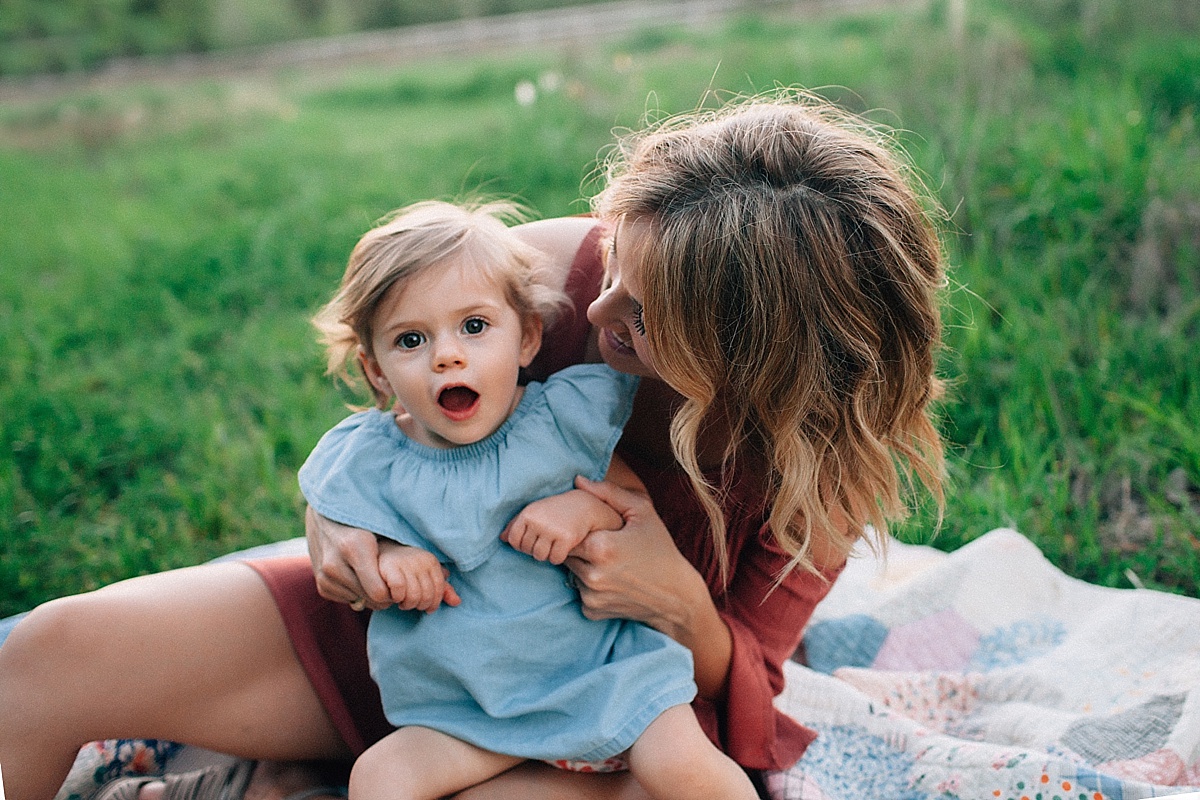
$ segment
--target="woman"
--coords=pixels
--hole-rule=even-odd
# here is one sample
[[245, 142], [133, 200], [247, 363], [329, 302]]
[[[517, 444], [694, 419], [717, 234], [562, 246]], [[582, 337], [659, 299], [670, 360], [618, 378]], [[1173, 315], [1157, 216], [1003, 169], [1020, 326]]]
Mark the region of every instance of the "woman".
[[[692, 649], [699, 696], [693, 707], [710, 737], [747, 770], [784, 769], [797, 759], [815, 735], [774, 710], [770, 699], [782, 688], [782, 666], [859, 535], [903, 514], [905, 480], [914, 473], [941, 501], [941, 444], [928, 413], [941, 388], [933, 369], [940, 338], [937, 297], [945, 276], [935, 227], [902, 166], [876, 136], [816, 101], [786, 93], [674, 120], [626, 141], [594, 206], [600, 220], [551, 220], [524, 226], [521, 235], [547, 255], [581, 313], [547, 334], [536, 372], [597, 357], [644, 378], [619, 451], [649, 489], [651, 501], [607, 484], [580, 484], [570, 503], [604, 503], [623, 518], [621, 530], [593, 532], [568, 558], [589, 617], [639, 619]], [[83, 741], [113, 737], [163, 737], [263, 761], [348, 760], [388, 731], [365, 668], [359, 610], [389, 603], [381, 573], [389, 554], [374, 538], [309, 514], [310, 566], [301, 560], [224, 564], [144, 577], [35, 609], [0, 650], [0, 757], [10, 800], [49, 800]], [[627, 773], [581, 774], [527, 762], [459, 797], [646, 797]], [[521, 525], [572, 525], [572, 517], [535, 505], [522, 512]], [[147, 621], [137, 632], [113, 626], [132, 618]], [[163, 787], [144, 787], [143, 800]]]

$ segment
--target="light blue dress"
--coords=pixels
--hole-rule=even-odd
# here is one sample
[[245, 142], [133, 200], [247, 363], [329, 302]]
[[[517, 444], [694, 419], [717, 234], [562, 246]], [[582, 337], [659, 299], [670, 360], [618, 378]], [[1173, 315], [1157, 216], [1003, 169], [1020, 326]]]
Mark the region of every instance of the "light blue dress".
[[572, 489], [575, 475], [601, 480], [631, 409], [637, 380], [603, 365], [578, 365], [554, 374], [546, 383], [530, 383], [513, 415], [491, 436], [474, 444], [442, 451], [415, 443], [399, 430], [390, 412], [366, 411], [349, 417], [324, 436], [300, 472], [300, 486], [312, 507], [327, 517], [434, 553], [450, 572], [450, 581], [463, 600], [459, 607], [442, 606], [431, 614], [392, 608], [373, 614], [367, 633], [371, 673], [380, 688], [386, 716], [396, 726], [418, 725], [432, 728], [491, 751], [527, 758], [599, 760], [621, 753], [667, 708], [689, 702], [695, 696], [691, 651], [658, 631], [630, 620], [586, 620], [566, 570], [516, 551], [498, 539], [506, 523], [529, 502]]

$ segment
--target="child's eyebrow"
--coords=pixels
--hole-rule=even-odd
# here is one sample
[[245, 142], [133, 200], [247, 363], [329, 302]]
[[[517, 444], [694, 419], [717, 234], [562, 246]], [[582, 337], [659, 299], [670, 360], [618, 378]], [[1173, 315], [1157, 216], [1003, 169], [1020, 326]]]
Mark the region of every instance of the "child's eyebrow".
[[459, 309], [456, 313], [460, 316], [469, 316], [473, 314], [484, 312], [490, 312], [494, 313], [504, 307], [504, 305], [490, 302], [482, 302]]
[[[501, 304], [488, 302], [480, 302], [451, 311], [453, 317], [463, 318], [486, 313], [495, 313], [505, 306]], [[384, 325], [380, 330], [387, 331], [403, 328], [419, 328], [428, 326], [430, 320], [426, 319], [398, 319]]]

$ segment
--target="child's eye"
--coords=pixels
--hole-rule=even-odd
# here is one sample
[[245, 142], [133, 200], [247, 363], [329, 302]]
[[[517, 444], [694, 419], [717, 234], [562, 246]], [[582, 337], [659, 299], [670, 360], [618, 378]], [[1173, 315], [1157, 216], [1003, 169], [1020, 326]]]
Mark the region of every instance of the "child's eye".
[[644, 308], [641, 303], [634, 301], [633, 322], [635, 330], [640, 335], [645, 337], [646, 331], [644, 321]]
[[477, 317], [468, 319], [464, 322], [462, 327], [464, 332], [469, 335], [476, 335], [481, 333], [487, 328], [487, 321]]
[[424, 335], [418, 332], [412, 331], [400, 334], [396, 341], [396, 346], [402, 349], [414, 349], [422, 345], [425, 341]]

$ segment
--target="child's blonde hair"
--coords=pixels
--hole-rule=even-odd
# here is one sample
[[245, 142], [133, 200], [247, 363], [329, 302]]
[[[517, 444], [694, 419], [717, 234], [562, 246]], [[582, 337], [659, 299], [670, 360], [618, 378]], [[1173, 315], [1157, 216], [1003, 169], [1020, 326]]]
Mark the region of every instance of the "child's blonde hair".
[[[538, 317], [548, 326], [567, 302], [564, 294], [551, 288], [543, 279], [543, 258], [536, 249], [522, 241], [505, 223], [521, 219], [520, 210], [513, 204], [499, 201], [456, 204], [440, 201], [423, 201], [398, 209], [362, 237], [353, 250], [337, 293], [312, 319], [327, 353], [327, 373], [337, 375], [353, 386], [357, 383], [349, 368], [356, 361], [360, 346], [371, 357], [375, 311], [392, 286], [403, 285], [428, 269], [453, 263], [479, 271], [503, 288], [507, 301], [525, 324]], [[390, 399], [371, 385], [376, 408], [385, 409]]]
[[820, 535], [839, 553], [848, 553], [854, 539], [840, 535], [847, 519], [856, 533], [871, 523], [879, 533], [908, 510], [902, 492], [914, 473], [942, 504], [943, 447], [929, 410], [944, 388], [934, 368], [941, 335], [939, 292], [946, 282], [940, 241], [916, 182], [880, 133], [817, 99], [793, 91], [732, 102], [718, 110], [673, 118], [622, 142], [608, 165], [608, 185], [594, 200], [595, 211], [609, 220], [640, 219], [653, 226], [641, 267], [646, 335], [663, 378], [686, 398], [672, 425], [672, 446], [708, 513], [723, 571], [727, 569], [720, 482], [701, 470], [696, 443], [707, 424], [728, 425], [733, 435], [723, 457], [726, 468], [739, 458], [761, 472], [770, 501], [769, 523], [778, 545], [793, 557], [792, 566], [813, 569], [812, 538]]

